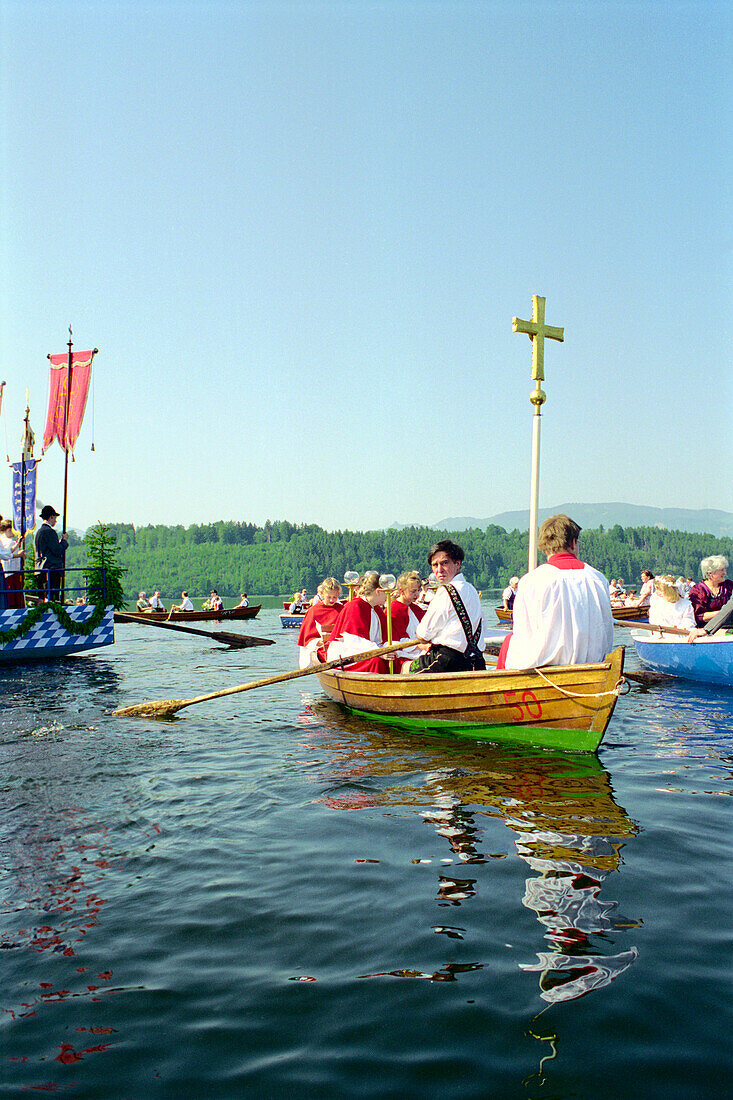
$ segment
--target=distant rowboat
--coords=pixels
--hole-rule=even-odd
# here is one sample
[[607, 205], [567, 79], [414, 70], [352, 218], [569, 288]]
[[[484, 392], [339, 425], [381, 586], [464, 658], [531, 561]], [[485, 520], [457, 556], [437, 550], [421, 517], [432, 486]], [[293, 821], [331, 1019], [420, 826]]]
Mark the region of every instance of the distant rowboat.
[[355, 713], [371, 719], [416, 729], [447, 733], [478, 740], [516, 743], [574, 751], [595, 751], [602, 739], [614, 709], [623, 677], [624, 647], [619, 647], [598, 664], [550, 667], [523, 671], [510, 670], [401, 676], [332, 670], [316, 674], [326, 695]]
[[[261, 608], [260, 604], [244, 608], [236, 607], [219, 611], [165, 612], [148, 610], [135, 613], [155, 621], [190, 622], [235, 620], [256, 618]], [[123, 618], [116, 621], [127, 621]]]
[[280, 615], [281, 626], [286, 629], [291, 628], [299, 629], [305, 617], [305, 614], [295, 614], [291, 615], [286, 613]]
[[636, 606], [611, 607], [613, 618], [617, 621], [625, 621], [648, 622], [649, 605], [640, 607]]
[[[617, 621], [627, 621], [644, 622], [648, 621], [648, 606], [641, 607], [629, 606], [611, 608], [613, 618]], [[512, 612], [499, 607], [495, 607], [495, 611], [497, 618], [500, 622], [512, 622]]]

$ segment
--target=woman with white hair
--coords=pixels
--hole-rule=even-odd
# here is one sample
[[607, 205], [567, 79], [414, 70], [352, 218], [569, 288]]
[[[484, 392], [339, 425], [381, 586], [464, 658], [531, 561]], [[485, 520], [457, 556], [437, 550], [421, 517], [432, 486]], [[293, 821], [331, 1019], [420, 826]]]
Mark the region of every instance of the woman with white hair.
[[704, 627], [733, 595], [733, 581], [726, 578], [729, 561], [722, 555], [712, 555], [702, 560], [700, 570], [703, 580], [692, 587], [689, 594], [689, 598], [694, 610], [697, 627]]

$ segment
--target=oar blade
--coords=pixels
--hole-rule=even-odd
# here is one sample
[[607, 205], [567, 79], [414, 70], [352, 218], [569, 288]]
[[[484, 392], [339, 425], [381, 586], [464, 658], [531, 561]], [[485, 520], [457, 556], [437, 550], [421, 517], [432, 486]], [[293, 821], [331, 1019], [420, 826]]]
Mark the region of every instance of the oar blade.
[[211, 637], [219, 643], [234, 648], [243, 648], [259, 646], [271, 645], [275, 644], [275, 640], [222, 631], [215, 631], [211, 633]]

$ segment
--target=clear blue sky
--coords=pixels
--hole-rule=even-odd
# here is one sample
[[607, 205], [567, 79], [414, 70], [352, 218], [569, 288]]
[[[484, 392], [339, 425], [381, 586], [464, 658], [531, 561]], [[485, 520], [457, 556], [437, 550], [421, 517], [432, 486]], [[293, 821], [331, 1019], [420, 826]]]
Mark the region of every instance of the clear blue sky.
[[[45, 424], [49, 352], [64, 352], [71, 322], [78, 351], [96, 345], [93, 454], [91, 399], [70, 476], [69, 526], [83, 528], [97, 520], [176, 523], [287, 518], [335, 529], [435, 522], [447, 516], [483, 516], [526, 506], [529, 498], [531, 345], [511, 330], [512, 315], [529, 317], [533, 292], [546, 296], [548, 323], [565, 327], [565, 342], [547, 344], [540, 505], [600, 501], [733, 510], [731, 123], [732, 6], [726, 2], [528, 2], [331, 0], [327, 2], [24, 2], [0, 0], [2, 44], [2, 270], [0, 373], [7, 383], [0, 434], [16, 458], [28, 386], [37, 437]], [[39, 495], [61, 507], [63, 461], [57, 444], [41, 466]]]

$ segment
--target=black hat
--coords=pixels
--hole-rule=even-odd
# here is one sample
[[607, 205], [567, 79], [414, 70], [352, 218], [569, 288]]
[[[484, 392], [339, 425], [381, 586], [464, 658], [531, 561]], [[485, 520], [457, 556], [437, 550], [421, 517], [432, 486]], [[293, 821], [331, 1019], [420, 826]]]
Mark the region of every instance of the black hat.
[[52, 516], [58, 516], [60, 515], [51, 505], [46, 505], [41, 509], [40, 515], [42, 520], [46, 520]]

